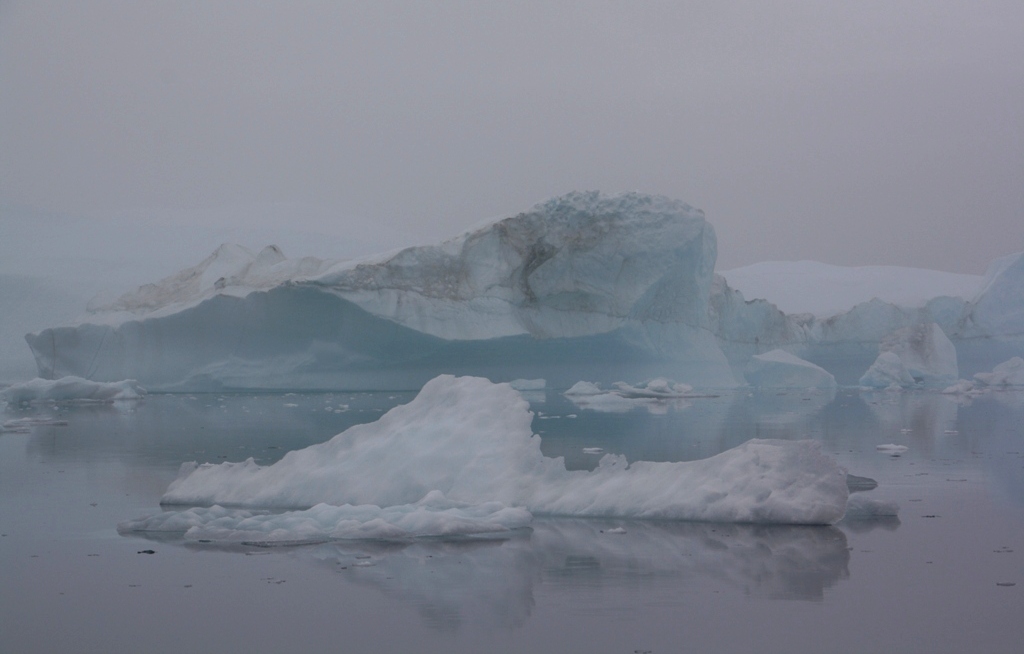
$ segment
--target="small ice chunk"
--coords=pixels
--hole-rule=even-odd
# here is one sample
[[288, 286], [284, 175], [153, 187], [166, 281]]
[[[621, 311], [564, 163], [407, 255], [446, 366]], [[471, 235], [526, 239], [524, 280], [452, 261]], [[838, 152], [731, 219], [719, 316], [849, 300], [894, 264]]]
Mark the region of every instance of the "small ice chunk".
[[581, 450], [586, 454], [604, 454], [604, 449], [599, 447], [585, 447]]
[[619, 535], [623, 535], [627, 533], [625, 529], [621, 527], [617, 527], [610, 529], [604, 530], [603, 533], [608, 534]]
[[562, 394], [569, 397], [580, 396], [594, 396], [604, 394], [606, 391], [601, 390], [597, 384], [585, 381], [579, 381]]
[[876, 446], [876, 450], [882, 452], [896, 455], [904, 453], [910, 449], [906, 446], [895, 444], [881, 444]]

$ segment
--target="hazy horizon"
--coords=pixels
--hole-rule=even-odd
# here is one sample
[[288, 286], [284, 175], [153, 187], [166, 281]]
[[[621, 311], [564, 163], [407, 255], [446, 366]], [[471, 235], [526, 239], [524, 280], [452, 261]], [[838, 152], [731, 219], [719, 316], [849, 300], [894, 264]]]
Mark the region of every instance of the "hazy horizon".
[[[704, 210], [718, 234], [721, 270], [769, 260], [812, 260], [841, 265], [900, 265], [980, 275], [992, 259], [1024, 249], [1024, 4], [1009, 2], [803, 3], [415, 3], [58, 3], [0, 2], [0, 202], [17, 222], [16, 206], [60, 217], [72, 231], [119, 234], [103, 243], [108, 249], [149, 247], [155, 236], [132, 240], [121, 224], [159, 235], [194, 231], [195, 253], [166, 258], [189, 265], [205, 257], [215, 236], [259, 233], [294, 257], [338, 248], [337, 257], [447, 238], [487, 218], [513, 214], [572, 190], [639, 191], [676, 197]], [[46, 250], [28, 231], [12, 250]]]

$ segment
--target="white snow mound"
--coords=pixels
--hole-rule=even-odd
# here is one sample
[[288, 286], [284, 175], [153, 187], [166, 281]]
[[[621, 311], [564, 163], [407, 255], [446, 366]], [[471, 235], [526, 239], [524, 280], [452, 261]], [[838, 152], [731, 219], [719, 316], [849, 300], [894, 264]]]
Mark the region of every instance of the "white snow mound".
[[415, 504], [437, 490], [448, 500], [475, 506], [493, 502], [545, 515], [641, 518], [760, 523], [831, 524], [843, 517], [848, 496], [845, 471], [813, 441], [754, 440], [708, 459], [689, 462], [627, 462], [623, 456], [604, 455], [594, 471], [567, 471], [562, 459], [542, 456], [539, 436], [532, 435], [529, 405], [508, 384], [494, 384], [483, 378], [442, 376], [427, 383], [413, 402], [394, 408], [374, 423], [355, 426], [324, 443], [289, 453], [277, 463], [263, 468], [250, 459], [242, 463], [185, 465], [162, 499], [162, 504], [223, 505], [263, 508], [305, 509], [319, 504], [390, 507]]
[[0, 394], [8, 402], [12, 404], [34, 403], [51, 401], [58, 402], [111, 402], [117, 400], [136, 400], [144, 396], [146, 392], [135, 380], [126, 380], [115, 382], [96, 382], [73, 376], [67, 376], [56, 380], [47, 380], [39, 378], [13, 385], [3, 390]]
[[754, 355], [746, 366], [745, 376], [749, 384], [760, 387], [819, 388], [827, 389], [836, 387], [836, 381], [833, 375], [824, 369], [782, 349], [776, 349], [759, 355]]

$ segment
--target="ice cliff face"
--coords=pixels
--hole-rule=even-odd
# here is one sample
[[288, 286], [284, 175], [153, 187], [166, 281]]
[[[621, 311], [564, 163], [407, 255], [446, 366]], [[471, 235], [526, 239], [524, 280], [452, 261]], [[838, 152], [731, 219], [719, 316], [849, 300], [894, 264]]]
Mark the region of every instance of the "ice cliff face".
[[679, 201], [637, 194], [572, 193], [435, 246], [416, 247], [359, 261], [288, 260], [273, 246], [256, 255], [236, 246], [224, 246], [197, 266], [123, 296], [109, 306], [97, 307], [76, 326], [49, 329], [27, 337], [43, 376], [77, 375], [98, 380], [137, 379], [150, 389], [263, 388], [417, 388], [437, 373], [480, 374], [495, 377], [545, 377], [557, 385], [584, 377], [608, 380], [665, 376], [713, 386], [732, 386], [738, 382], [711, 332], [708, 305], [716, 253], [715, 233], [701, 212]]

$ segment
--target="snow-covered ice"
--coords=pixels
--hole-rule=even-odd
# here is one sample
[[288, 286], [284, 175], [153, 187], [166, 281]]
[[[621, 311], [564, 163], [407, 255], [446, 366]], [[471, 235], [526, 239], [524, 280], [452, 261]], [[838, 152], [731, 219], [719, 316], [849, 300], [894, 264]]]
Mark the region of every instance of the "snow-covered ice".
[[136, 381], [131, 379], [108, 383], [92, 381], [74, 376], [67, 376], [56, 380], [49, 380], [38, 378], [26, 382], [15, 384], [3, 390], [0, 394], [8, 403], [17, 404], [52, 401], [57, 402], [75, 401], [80, 402], [109, 402], [123, 400], [137, 400], [144, 396], [146, 392]]
[[441, 376], [427, 383], [413, 402], [390, 410], [375, 423], [354, 426], [327, 442], [289, 453], [272, 466], [261, 467], [253, 462], [185, 465], [162, 499], [163, 504], [211, 505], [304, 510], [319, 504], [390, 507], [415, 504], [436, 491], [449, 501], [471, 506], [493, 503], [545, 515], [801, 524], [832, 524], [844, 515], [848, 493], [845, 471], [813, 441], [753, 440], [708, 459], [674, 463], [638, 461], [629, 464], [623, 456], [605, 454], [594, 471], [567, 471], [562, 459], [542, 456], [539, 437], [531, 432], [532, 416], [525, 401], [508, 384], [494, 384], [482, 378]]
[[776, 349], [765, 353], [753, 356], [747, 366], [744, 373], [749, 385], [761, 387], [816, 388], [832, 389], [836, 387], [836, 381], [833, 375], [824, 369], [781, 349]]

